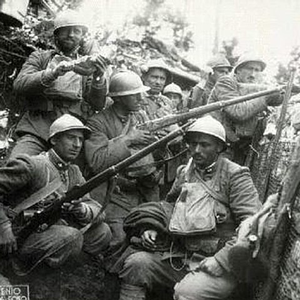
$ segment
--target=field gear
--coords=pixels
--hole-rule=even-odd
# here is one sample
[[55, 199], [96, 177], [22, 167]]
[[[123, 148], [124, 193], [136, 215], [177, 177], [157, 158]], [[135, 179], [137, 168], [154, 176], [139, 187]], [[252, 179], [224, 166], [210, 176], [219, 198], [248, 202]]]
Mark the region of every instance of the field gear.
[[263, 60], [252, 54], [250, 54], [246, 53], [246, 54], [240, 56], [235, 66], [234, 67], [234, 72], [235, 74], [238, 69], [239, 68], [243, 67], [246, 63], [251, 62], [256, 62], [260, 64], [261, 66], [261, 71], [264, 71], [265, 67], [266, 69], [266, 64]]
[[84, 126], [82, 122], [78, 119], [68, 114], [65, 114], [61, 116], [61, 117], [54, 121], [49, 130], [49, 140], [54, 136], [59, 133], [62, 133], [71, 130], [83, 130], [85, 134], [85, 136], [89, 135], [91, 131], [88, 127]]
[[109, 87], [109, 96], [112, 97], [122, 96], [133, 95], [148, 91], [150, 88], [143, 85], [143, 83], [140, 77], [135, 73], [131, 71], [121, 71], [113, 76], [111, 79]]
[[170, 93], [179, 94], [182, 98], [183, 94], [182, 91], [180, 87], [180, 86], [177, 85], [173, 83], [172, 83], [168, 85], [164, 88], [163, 93], [164, 95], [168, 93]]
[[223, 142], [226, 143], [226, 134], [225, 129], [221, 123], [212, 117], [210, 116], [205, 116], [201, 118], [200, 118], [193, 123], [186, 132], [187, 134], [193, 132], [203, 133], [214, 136]]
[[54, 21], [54, 35], [58, 29], [65, 27], [78, 26], [82, 27], [85, 33], [89, 30], [88, 29], [87, 25], [82, 19], [80, 15], [76, 11], [72, 10], [65, 10], [56, 17]]
[[225, 67], [229, 69], [229, 71], [233, 68], [230, 63], [226, 58], [225, 56], [221, 55], [217, 55], [213, 57], [207, 62], [207, 66], [211, 67], [212, 69], [217, 68], [225, 68]]

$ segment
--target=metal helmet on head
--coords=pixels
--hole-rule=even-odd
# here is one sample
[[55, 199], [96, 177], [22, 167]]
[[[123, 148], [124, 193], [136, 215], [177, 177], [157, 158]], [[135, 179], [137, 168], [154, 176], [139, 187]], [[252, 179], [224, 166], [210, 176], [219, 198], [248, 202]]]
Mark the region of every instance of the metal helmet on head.
[[142, 73], [146, 75], [149, 71], [149, 70], [154, 69], [161, 69], [165, 71], [167, 77], [166, 82], [170, 82], [172, 77], [172, 74], [169, 67], [168, 66], [164, 61], [162, 58], [158, 58], [160, 59], [153, 59], [149, 61], [148, 62], [148, 63], [141, 68]]
[[64, 27], [79, 26], [83, 28], [84, 32], [87, 32], [88, 30], [88, 26], [79, 14], [79, 13], [73, 10], [72, 10], [69, 9], [62, 12], [57, 15], [54, 21], [54, 35], [57, 31], [57, 30]]
[[241, 55], [238, 60], [235, 66], [234, 67], [234, 72], [235, 74], [237, 70], [242, 67], [249, 62], [256, 62], [260, 64], [261, 66], [261, 71], [264, 71], [265, 67], [266, 69], [266, 64], [262, 59], [257, 56], [253, 54], [246, 53], [242, 55]]
[[207, 63], [207, 66], [211, 67], [212, 69], [219, 68], [228, 68], [230, 72], [233, 68], [230, 63], [226, 58], [224, 55], [221, 54], [213, 56]]
[[186, 132], [186, 134], [191, 133], [202, 133], [213, 136], [225, 143], [226, 143], [226, 133], [225, 129], [222, 124], [211, 116], [209, 114], [198, 119], [190, 126]]
[[64, 114], [53, 122], [49, 130], [49, 136], [48, 141], [56, 135], [60, 133], [63, 133], [70, 130], [82, 130], [84, 134], [85, 138], [88, 138], [91, 132], [91, 130], [80, 121], [80, 120], [73, 116], [69, 114]]
[[172, 83], [168, 85], [164, 88], [163, 93], [164, 95], [168, 93], [170, 93], [179, 94], [182, 98], [183, 94], [181, 88], [177, 84], [173, 83]]
[[143, 83], [141, 79], [135, 72], [127, 70], [128, 71], [121, 71], [112, 76], [109, 86], [109, 94], [107, 94], [111, 97], [124, 96], [137, 94], [148, 91], [150, 88], [143, 85]]

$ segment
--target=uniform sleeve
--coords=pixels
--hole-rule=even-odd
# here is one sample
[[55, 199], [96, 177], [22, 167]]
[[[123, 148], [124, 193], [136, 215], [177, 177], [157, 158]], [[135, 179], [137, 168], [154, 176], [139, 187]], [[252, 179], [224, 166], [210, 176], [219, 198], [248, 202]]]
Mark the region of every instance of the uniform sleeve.
[[[6, 166], [0, 168], [0, 194], [1, 198], [16, 192], [19, 190], [23, 189], [27, 186], [32, 182], [32, 175], [33, 173], [32, 166], [29, 161], [21, 158], [17, 159], [11, 160], [7, 162]], [[8, 219], [5, 213], [2, 204], [0, 206], [0, 224], [6, 222]]]
[[[228, 117], [237, 122], [243, 122], [250, 119], [258, 113], [265, 110], [267, 108], [266, 99], [267, 98], [262, 97], [244, 102], [230, 106], [224, 108], [223, 110]], [[212, 91], [211, 95], [207, 103], [211, 103], [219, 101], [227, 101], [232, 99], [236, 97], [240, 97], [241, 95], [236, 81], [232, 77], [228, 76], [223, 76], [217, 83]]]
[[[251, 178], [248, 168], [242, 167], [237, 171], [233, 173], [232, 177], [230, 179], [230, 185], [229, 189], [230, 193], [229, 197], [230, 205], [231, 212], [237, 224], [244, 220], [248, 217], [253, 215], [259, 211], [262, 205], [259, 199], [257, 191]], [[230, 249], [234, 244], [234, 239], [226, 243], [226, 245], [219, 251], [215, 255], [216, 260], [228, 271], [230, 271], [230, 266], [228, 260], [228, 254]]]
[[[47, 52], [35, 51], [29, 57], [23, 65], [21, 70], [14, 82], [14, 88], [16, 92], [28, 96], [35, 94], [36, 95], [49, 85], [56, 79], [50, 70], [46, 70], [45, 61], [45, 57]], [[49, 51], [49, 57], [51, 55]]]
[[[83, 201], [81, 202], [84, 204], [85, 212], [80, 218], [77, 218], [79, 222], [83, 225], [85, 225], [97, 218], [102, 206], [98, 202], [93, 199], [92, 198], [88, 192], [87, 194], [82, 197]], [[78, 166], [74, 165], [73, 164], [72, 173], [72, 186], [70, 186], [70, 189], [74, 187], [76, 185], [80, 186], [86, 182]]]
[[125, 136], [123, 135], [118, 136], [112, 139], [108, 139], [106, 126], [103, 122], [103, 120], [99, 120], [99, 115], [95, 115], [97, 116], [88, 120], [87, 125], [92, 131], [90, 138], [85, 141], [85, 154], [88, 165], [94, 174], [100, 172], [117, 163], [130, 156], [130, 151], [125, 143]]

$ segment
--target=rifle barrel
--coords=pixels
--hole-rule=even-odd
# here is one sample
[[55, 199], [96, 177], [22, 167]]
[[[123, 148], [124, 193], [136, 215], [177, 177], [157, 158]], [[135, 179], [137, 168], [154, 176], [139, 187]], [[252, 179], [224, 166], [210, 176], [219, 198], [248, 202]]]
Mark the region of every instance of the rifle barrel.
[[205, 105], [200, 107], [194, 108], [182, 113], [174, 114], [153, 120], [148, 121], [136, 127], [139, 129], [143, 129], [151, 131], [156, 131], [160, 129], [171, 125], [177, 123], [185, 121], [192, 118], [197, 118], [207, 113], [221, 109], [225, 107], [251, 100], [257, 98], [273, 94], [278, 93], [283, 89], [278, 87], [271, 89], [257, 92], [242, 96], [234, 98], [230, 100], [226, 101], [221, 101]]
[[31, 233], [37, 231], [41, 224], [46, 224], [49, 226], [56, 223], [59, 219], [61, 214], [61, 208], [62, 204], [75, 200], [82, 197], [89, 192], [98, 186], [106, 181], [111, 177], [115, 175], [125, 168], [132, 164], [153, 151], [157, 148], [167, 143], [180, 135], [184, 133], [183, 129], [191, 124], [189, 123], [174, 131], [170, 133], [161, 139], [153, 143], [115, 165], [110, 167], [102, 172], [96, 175], [84, 183], [80, 186], [76, 186], [69, 191], [60, 199], [55, 202], [49, 207], [40, 212], [34, 214], [27, 224], [18, 232], [18, 236], [17, 240], [19, 248]]

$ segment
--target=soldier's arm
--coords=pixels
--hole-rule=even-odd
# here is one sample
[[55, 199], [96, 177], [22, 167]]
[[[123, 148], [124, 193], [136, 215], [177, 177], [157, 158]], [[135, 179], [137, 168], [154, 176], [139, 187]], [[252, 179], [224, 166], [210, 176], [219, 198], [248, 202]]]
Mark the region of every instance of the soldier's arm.
[[125, 138], [123, 135], [118, 136], [112, 139], [108, 139], [107, 134], [106, 135], [107, 130], [105, 124], [95, 118], [91, 118], [86, 125], [91, 128], [92, 132], [90, 138], [85, 141], [85, 154], [87, 162], [89, 167], [93, 173], [98, 173], [128, 157], [132, 154], [126, 145]]
[[[267, 106], [266, 97], [261, 97], [234, 105], [224, 108], [224, 111], [229, 117], [237, 122], [242, 122], [247, 120], [258, 114], [260, 112], [266, 110]], [[217, 101], [227, 101], [234, 98], [241, 96], [237, 83], [234, 79], [229, 76], [224, 76], [219, 80], [214, 88], [208, 101], [210, 103]]]
[[14, 82], [14, 88], [16, 92], [22, 94], [26, 96], [34, 94], [41, 92], [48, 86], [58, 77], [54, 75], [53, 70], [46, 70], [47, 60], [46, 58], [51, 56], [50, 52], [35, 51], [31, 54], [23, 65], [22, 68]]
[[[245, 167], [241, 167], [234, 173], [230, 179], [230, 185], [229, 189], [230, 191], [229, 200], [231, 213], [232, 213], [235, 220], [238, 224], [242, 221], [258, 212], [262, 205], [259, 199], [258, 194], [250, 175], [249, 169]], [[228, 271], [230, 271], [230, 266], [228, 260], [228, 255], [229, 251], [235, 242], [234, 238], [225, 244], [226, 245], [219, 251], [215, 254], [216, 260]]]

